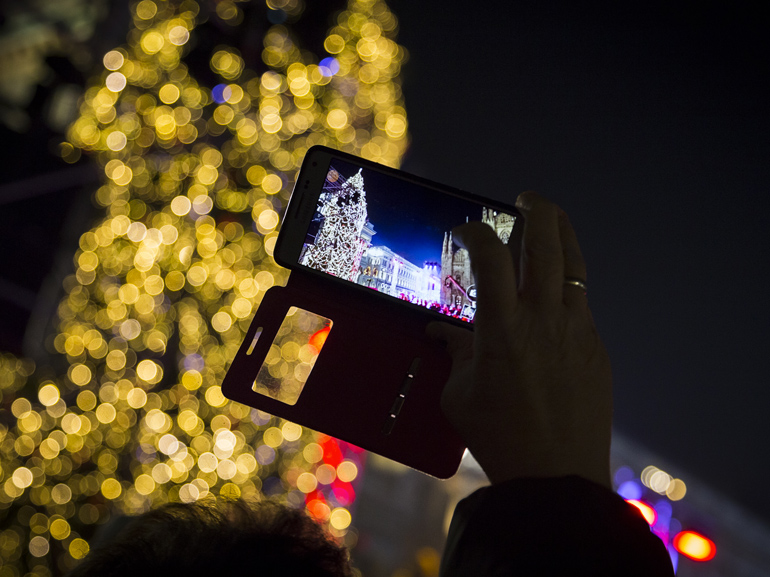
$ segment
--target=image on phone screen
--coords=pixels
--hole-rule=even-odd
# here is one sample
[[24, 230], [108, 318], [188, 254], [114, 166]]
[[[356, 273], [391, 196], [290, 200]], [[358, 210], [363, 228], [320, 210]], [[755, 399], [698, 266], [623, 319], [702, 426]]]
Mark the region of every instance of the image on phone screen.
[[330, 163], [314, 215], [308, 228], [299, 258], [300, 264], [382, 293], [466, 322], [473, 322], [476, 309], [476, 292], [467, 251], [452, 243], [451, 229], [467, 221], [481, 221], [492, 227], [502, 241], [508, 243], [517, 216], [495, 210], [463, 198], [445, 194], [433, 189], [374, 170], [360, 167], [334, 158]]

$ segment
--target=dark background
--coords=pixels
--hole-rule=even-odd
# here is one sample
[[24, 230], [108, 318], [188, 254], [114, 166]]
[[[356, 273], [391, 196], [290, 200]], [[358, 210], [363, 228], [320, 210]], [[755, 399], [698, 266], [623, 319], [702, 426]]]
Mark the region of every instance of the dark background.
[[479, 3], [395, 0], [390, 3], [400, 20], [399, 42], [410, 52], [403, 83], [412, 141], [403, 169], [510, 203], [521, 190], [534, 189], [560, 204], [570, 215], [588, 261], [589, 300], [614, 364], [616, 429], [673, 464], [669, 472], [686, 480], [698, 478], [770, 522], [770, 506], [765, 487], [770, 479], [770, 400], [768, 370], [770, 324], [767, 219], [770, 176], [768, 61], [768, 16], [750, 3], [617, 2], [613, 3], [493, 2]]
[[[589, 267], [589, 296], [595, 318], [612, 357], [615, 377], [615, 425], [617, 430], [661, 456], [675, 476], [706, 482], [770, 523], [770, 503], [764, 488], [770, 478], [768, 364], [770, 322], [767, 226], [769, 162], [768, 16], [755, 3], [611, 2], [460, 2], [456, 0], [390, 0], [401, 25], [399, 41], [411, 54], [402, 78], [412, 141], [403, 168], [422, 176], [511, 203], [519, 191], [535, 188], [567, 210], [579, 235]], [[58, 302], [61, 279], [70, 272], [78, 238], [98, 213], [90, 206], [98, 175], [87, 163], [67, 166], [52, 154], [62, 137], [44, 123], [50, 96], [59, 84], [82, 85], [106, 50], [123, 43], [127, 26], [127, 2], [99, 3], [106, 13], [77, 68], [64, 55], [47, 63], [56, 74], [45, 79], [26, 108], [30, 123], [22, 134], [1, 126], [0, 213], [0, 349], [46, 358], [39, 345]], [[258, 56], [260, 32], [267, 24], [256, 8], [246, 34], [236, 30], [197, 36], [201, 55], [217, 40]], [[317, 53], [332, 9], [343, 2], [310, 2], [298, 32]], [[10, 22], [10, 10], [28, 10], [27, 4], [0, 2], [0, 23]]]

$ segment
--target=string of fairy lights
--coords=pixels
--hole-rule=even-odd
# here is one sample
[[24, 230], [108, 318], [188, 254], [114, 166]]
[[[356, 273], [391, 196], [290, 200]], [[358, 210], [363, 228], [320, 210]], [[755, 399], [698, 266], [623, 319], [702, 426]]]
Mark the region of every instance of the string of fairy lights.
[[[135, 514], [167, 501], [189, 502], [212, 496], [276, 496], [293, 505], [303, 506], [341, 540], [354, 541], [350, 511], [363, 455], [354, 447], [225, 399], [219, 385], [266, 290], [286, 281], [286, 273], [271, 260], [278, 226], [304, 153], [311, 145], [324, 144], [396, 167], [405, 149], [407, 124], [398, 77], [406, 53], [394, 40], [397, 22], [382, 0], [350, 0], [326, 36], [321, 59], [300, 48], [291, 31], [291, 21], [302, 16], [301, 0], [267, 0], [267, 10], [288, 17], [285, 24], [270, 24], [263, 37], [263, 73], [250, 70], [236, 48], [219, 45], [210, 55], [210, 67], [220, 80], [214, 87], [197, 83], [184, 59], [201, 19], [202, 1], [142, 0], [132, 6], [132, 24], [127, 44], [103, 55], [104, 71], [84, 93], [79, 113], [60, 149], [64, 159], [74, 163], [85, 150], [102, 166], [105, 179], [93, 196], [104, 217], [81, 236], [72, 274], [66, 278], [53, 343], [54, 356], [67, 360], [65, 372], [0, 353], [0, 513], [4, 529], [0, 534], [0, 577], [61, 574], [86, 555], [96, 528], [118, 513]], [[221, 23], [236, 25], [242, 20], [242, 2], [222, 0], [213, 8]]]
[[[308, 247], [302, 259], [302, 264], [348, 280], [355, 280], [362, 253], [366, 247], [360, 236], [367, 219], [367, 208], [363, 177], [360, 172], [348, 179], [334, 193], [328, 192], [320, 210], [324, 217], [323, 223], [312, 246]], [[336, 177], [338, 181], [342, 177], [335, 171], [330, 171], [330, 178]]]

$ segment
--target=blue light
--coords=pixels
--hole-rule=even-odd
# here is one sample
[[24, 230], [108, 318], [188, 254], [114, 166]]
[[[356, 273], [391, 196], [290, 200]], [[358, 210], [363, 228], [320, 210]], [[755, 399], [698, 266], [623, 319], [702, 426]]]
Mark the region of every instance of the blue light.
[[670, 526], [672, 511], [672, 505], [665, 499], [660, 499], [655, 503], [654, 507], [657, 513], [657, 518], [655, 523], [652, 527], [652, 532], [658, 536], [667, 546], [670, 540]]
[[621, 484], [617, 491], [618, 494], [625, 499], [630, 500], [639, 500], [642, 495], [642, 489], [639, 483], [635, 480], [631, 480], [625, 482]]
[[614, 481], [616, 486], [619, 486], [635, 477], [633, 470], [626, 466], [624, 466], [617, 469], [614, 474]]
[[332, 57], [328, 57], [320, 60], [319, 67], [322, 75], [326, 77], [330, 77], [336, 74], [340, 69], [339, 63], [336, 58]]
[[224, 95], [224, 92], [228, 85], [222, 84], [217, 84], [212, 90], [212, 97], [214, 101], [220, 104], [225, 103], [226, 99]]
[[679, 554], [675, 548], [672, 544], [667, 546], [667, 550], [671, 559], [672, 564], [675, 575], [678, 568], [678, 564]]
[[658, 522], [661, 526], [665, 526], [665, 529], [668, 530], [672, 514], [672, 506], [669, 501], [661, 499], [655, 504], [655, 508], [658, 513]]
[[183, 365], [185, 370], [193, 370], [202, 371], [204, 367], [204, 359], [199, 355], [195, 353], [188, 355], [184, 358]]

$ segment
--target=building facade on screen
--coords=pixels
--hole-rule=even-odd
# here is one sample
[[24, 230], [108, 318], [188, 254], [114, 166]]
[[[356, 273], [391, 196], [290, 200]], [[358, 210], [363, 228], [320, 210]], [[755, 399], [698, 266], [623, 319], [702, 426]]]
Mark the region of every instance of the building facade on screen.
[[[475, 288], [471, 273], [469, 256], [466, 250], [457, 247], [453, 242], [451, 232], [447, 232], [444, 236], [441, 259], [441, 277], [443, 281], [441, 288], [441, 302], [462, 311], [468, 306], [475, 306]], [[497, 235], [503, 242], [507, 244], [513, 230], [514, 218], [510, 215], [486, 208], [482, 208], [482, 221], [494, 229]]]

